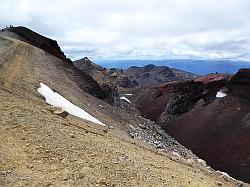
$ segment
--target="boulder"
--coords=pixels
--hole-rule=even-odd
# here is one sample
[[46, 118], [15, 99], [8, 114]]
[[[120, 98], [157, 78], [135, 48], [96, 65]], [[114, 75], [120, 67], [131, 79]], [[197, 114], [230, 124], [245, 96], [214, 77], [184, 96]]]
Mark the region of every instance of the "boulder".
[[63, 109], [61, 108], [60, 108], [55, 107], [50, 110], [53, 114], [54, 114], [58, 115], [64, 118], [66, 118], [67, 117], [69, 113]]

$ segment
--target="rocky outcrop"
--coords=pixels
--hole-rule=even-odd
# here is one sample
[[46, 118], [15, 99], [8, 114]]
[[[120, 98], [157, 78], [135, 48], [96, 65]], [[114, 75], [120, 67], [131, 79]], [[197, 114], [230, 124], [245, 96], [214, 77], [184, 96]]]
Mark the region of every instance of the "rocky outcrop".
[[[162, 113], [160, 117], [159, 122], [162, 123], [163, 127], [168, 125], [172, 120], [185, 113], [193, 109], [193, 108], [196, 104], [198, 101], [202, 100], [202, 106], [205, 106], [212, 102], [216, 99], [216, 96], [217, 92], [223, 89], [225, 90], [226, 85], [227, 85], [229, 80], [226, 76], [221, 79], [216, 79], [218, 80], [210, 79], [209, 81], [205, 81], [200, 78], [193, 81], [190, 81], [182, 83], [177, 83], [177, 87], [174, 91], [173, 97], [170, 98], [163, 113]], [[210, 76], [205, 76], [208, 77]]]
[[91, 76], [96, 80], [103, 89], [109, 101], [112, 105], [118, 105], [122, 104], [118, 102], [120, 102], [118, 90], [119, 87], [124, 88], [133, 88], [139, 84], [135, 81], [136, 80], [131, 79], [125, 74], [124, 74], [123, 70], [119, 69], [111, 68], [113, 69], [107, 69], [100, 66], [94, 63], [86, 57], [82, 58], [84, 59], [77, 60], [73, 62], [74, 66], [78, 68], [78, 69]]
[[112, 105], [115, 105], [116, 102], [119, 102], [119, 95], [117, 87], [115, 85], [102, 83], [103, 84], [100, 84], [101, 87], [104, 91], [107, 102]]
[[110, 82], [106, 68], [104, 68], [94, 63], [86, 57], [82, 58], [84, 59], [80, 59], [73, 62], [74, 66], [75, 66], [82, 71], [92, 76], [96, 81], [104, 83], [103, 82], [107, 83]]
[[229, 85], [228, 90], [232, 95], [237, 96], [243, 99], [250, 100], [250, 69], [240, 69], [237, 74], [233, 76], [231, 80]]
[[93, 77], [98, 83], [100, 85], [104, 92], [104, 94], [110, 104], [114, 105], [116, 101], [119, 101], [119, 97], [118, 90], [116, 82], [110, 75], [106, 68], [104, 68], [94, 63], [86, 57], [83, 57], [85, 58], [73, 62], [74, 66], [76, 67], [83, 72]]
[[133, 66], [125, 70], [124, 69], [124, 73], [128, 75], [131, 79], [133, 79], [142, 87], [156, 86], [159, 85], [169, 82], [178, 81], [189, 80], [194, 78], [197, 77], [196, 75], [183, 71], [175, 69], [172, 69], [168, 67], [164, 66], [156, 66], [152, 64], [150, 64], [143, 67], [141, 67]]
[[53, 40], [44, 36], [41, 35], [25, 27], [20, 26], [18, 27], [13, 27], [5, 28], [4, 31], [14, 32], [15, 33], [24, 39], [24, 41], [47, 52], [65, 61], [70, 62], [71, 62], [71, 60], [67, 58], [61, 50], [56, 40]]
[[120, 69], [113, 68], [109, 69], [108, 70], [109, 75], [115, 84], [117, 84], [118, 87], [125, 88], [133, 88], [137, 86], [139, 86], [139, 85], [135, 80], [124, 73], [124, 70]]
[[166, 124], [180, 115], [191, 110], [197, 101], [198, 102], [203, 96], [203, 94], [205, 87], [204, 83], [200, 82], [189, 81], [181, 84], [177, 84], [177, 85], [176, 89], [175, 89], [172, 97], [168, 101], [164, 111], [161, 115], [159, 119], [159, 122], [163, 122], [165, 126]]
[[74, 65], [79, 69], [92, 76], [95, 80], [101, 84], [106, 84], [115, 86], [120, 87], [126, 88], [133, 87], [138, 85], [135, 81], [130, 79], [126, 74], [124, 74], [123, 70], [114, 68], [108, 69], [102, 67], [96, 64], [91, 61], [86, 57], [83, 57], [85, 58], [73, 62]]
[[53, 107], [50, 111], [54, 114], [55, 114], [64, 118], [65, 118], [70, 114], [68, 112], [61, 108]]
[[222, 89], [227, 85], [230, 76], [218, 75], [209, 75], [197, 78], [191, 81], [176, 82], [172, 83], [168, 83], [164, 85], [153, 87], [146, 89], [137, 94], [135, 101], [136, 106], [143, 116], [157, 122], [162, 122], [165, 124], [173, 119], [186, 112], [190, 111], [193, 107], [200, 99], [204, 100], [204, 105], [205, 105], [215, 100], [217, 92]]
[[241, 69], [236, 73], [237, 74], [233, 76], [230, 82], [231, 85], [241, 85], [245, 86], [243, 85], [249, 86], [250, 82], [250, 69]]

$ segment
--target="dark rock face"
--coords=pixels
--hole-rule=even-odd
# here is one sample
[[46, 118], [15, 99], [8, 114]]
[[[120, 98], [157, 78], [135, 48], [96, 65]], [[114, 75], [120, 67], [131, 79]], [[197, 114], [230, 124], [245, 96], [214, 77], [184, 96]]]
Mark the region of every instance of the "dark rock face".
[[92, 76], [100, 85], [106, 84], [107, 85], [111, 85], [109, 86], [115, 88], [113, 87], [131, 88], [137, 86], [138, 84], [137, 82], [129, 77], [125, 74], [124, 74], [123, 70], [113, 68], [111, 69], [107, 69], [100, 66], [96, 64], [91, 61], [86, 57], [84, 58], [73, 62], [73, 63], [77, 68]]
[[231, 94], [239, 97], [243, 99], [250, 100], [250, 69], [242, 69], [238, 71], [238, 73], [234, 76], [233, 76], [230, 82], [229, 87], [228, 89]]
[[156, 66], [152, 64], [150, 64], [143, 67], [139, 67], [133, 66], [124, 71], [124, 73], [137, 82], [139, 86], [143, 87], [147, 87], [160, 85], [169, 82], [178, 81], [189, 80], [194, 78], [198, 76], [191, 73], [185, 72], [180, 70], [172, 69], [168, 67], [164, 66]]
[[120, 87], [127, 88], [132, 88], [136, 86], [140, 86], [139, 85], [134, 79], [131, 79], [127, 76], [120, 76], [118, 79], [118, 84]]
[[25, 41], [26, 42], [49, 53], [65, 61], [70, 62], [71, 62], [71, 60], [67, 58], [61, 50], [59, 46], [56, 41], [43, 36], [25, 27], [24, 27], [18, 26], [20, 27], [13, 27], [3, 29], [15, 33], [22, 37]]
[[[77, 60], [73, 62], [74, 66], [88, 74], [93, 75], [91, 76], [96, 76], [96, 78], [103, 79], [104, 79], [105, 82], [107, 78], [106, 75], [107, 75], [106, 70], [106, 69], [94, 63], [86, 57], [82, 58], [84, 59]], [[99, 76], [98, 78], [96, 74], [99, 74]]]
[[98, 83], [104, 92], [105, 97], [107, 102], [110, 104], [114, 105], [117, 100], [120, 100], [118, 99], [119, 97], [118, 90], [116, 81], [111, 77], [109, 72], [104, 68], [94, 63], [86, 57], [84, 58], [73, 62], [74, 66], [76, 67], [83, 72], [94, 78]]
[[[169, 89], [166, 93], [167, 85], [163, 92], [162, 90], [156, 99], [161, 98], [158, 102], [164, 102], [164, 98], [168, 100], [166, 103], [166, 109], [162, 113], [160, 123], [165, 131], [172, 136], [179, 142], [191, 150], [202, 159], [206, 160], [207, 164], [217, 170], [225, 171], [235, 178], [242, 180], [246, 182], [250, 182], [250, 159], [250, 151], [249, 147], [250, 143], [250, 99], [249, 95], [250, 87], [250, 69], [242, 69], [229, 80], [229, 76], [213, 75], [198, 78], [194, 82], [184, 83], [180, 83], [178, 89]], [[222, 89], [227, 92], [227, 96], [222, 98], [216, 98], [216, 92]]]
[[78, 69], [72, 64], [67, 64], [67, 69], [68, 69], [72, 72], [70, 73], [72, 74], [67, 76], [72, 76], [73, 79], [74, 77], [75, 82], [82, 88], [87, 92], [96, 97], [99, 99], [101, 99], [108, 102], [111, 102], [109, 96], [109, 95], [106, 90], [99, 85], [97, 81], [96, 81], [89, 75]]
[[123, 70], [122, 69], [110, 68], [112, 69], [108, 69], [109, 76], [111, 77], [113, 82], [119, 87], [124, 88], [133, 88], [139, 85], [133, 78], [125, 74]]
[[178, 85], [175, 91], [174, 95], [168, 102], [164, 112], [162, 113], [160, 117], [159, 122], [164, 122], [164, 125], [170, 121], [174, 119], [180, 115], [192, 109], [196, 102], [198, 102], [203, 96], [203, 91], [205, 87], [204, 83], [200, 82], [189, 81], [182, 84], [178, 84]]
[[235, 76], [232, 77], [231, 82], [232, 85], [244, 85], [249, 86], [250, 82], [250, 69], [240, 69]]
[[113, 85], [105, 84], [101, 84], [101, 87], [104, 91], [105, 99], [106, 97], [105, 101], [110, 104], [113, 105], [116, 103], [119, 97], [119, 95], [117, 87]]

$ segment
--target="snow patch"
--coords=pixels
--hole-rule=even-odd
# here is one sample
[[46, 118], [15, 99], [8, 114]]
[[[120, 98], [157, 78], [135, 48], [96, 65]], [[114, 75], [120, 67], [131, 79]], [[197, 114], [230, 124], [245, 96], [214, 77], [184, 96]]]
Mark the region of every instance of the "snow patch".
[[216, 95], [217, 98], [222, 98], [227, 96], [227, 94], [221, 91], [218, 91]]
[[130, 100], [123, 96], [124, 97], [120, 97], [120, 99], [127, 101], [129, 103], [131, 103]]
[[55, 107], [59, 107], [63, 109], [69, 113], [80, 118], [105, 126], [105, 124], [101, 122], [82, 109], [72, 103], [56, 92], [52, 91], [49, 87], [42, 83], [40, 83], [40, 87], [37, 90], [41, 95], [45, 97], [45, 102]]

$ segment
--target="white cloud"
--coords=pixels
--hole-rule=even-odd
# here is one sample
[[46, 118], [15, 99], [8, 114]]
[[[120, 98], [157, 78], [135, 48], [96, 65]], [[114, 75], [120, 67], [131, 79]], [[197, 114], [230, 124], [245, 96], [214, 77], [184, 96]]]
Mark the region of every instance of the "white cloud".
[[1, 2], [0, 11], [0, 26], [11, 25], [24, 25], [47, 36], [57, 39], [59, 43], [68, 56], [75, 58], [86, 56], [93, 58], [207, 58], [211, 59], [222, 58], [245, 59], [250, 60], [250, 23], [248, 20], [250, 16], [250, 4], [249, 0], [208, 0], [204, 1], [196, 0], [128, 0], [124, 1], [110, 0], [38, 0], [34, 1], [30, 0], [6, 0]]

